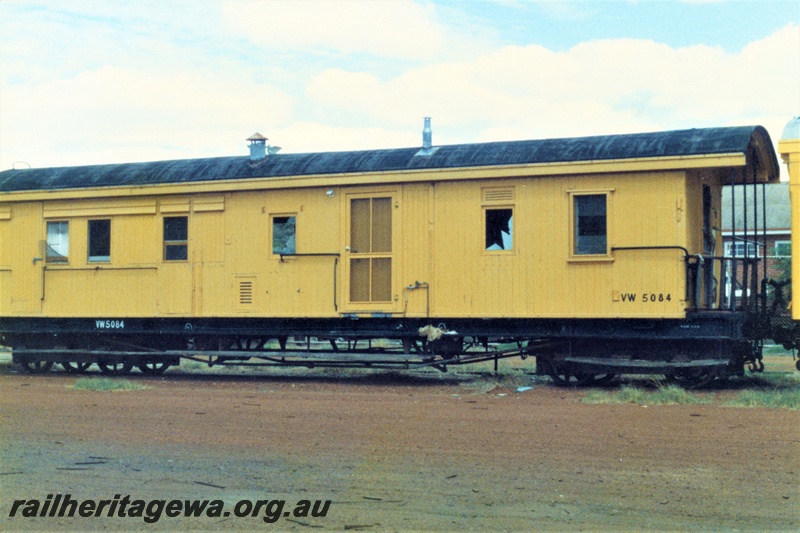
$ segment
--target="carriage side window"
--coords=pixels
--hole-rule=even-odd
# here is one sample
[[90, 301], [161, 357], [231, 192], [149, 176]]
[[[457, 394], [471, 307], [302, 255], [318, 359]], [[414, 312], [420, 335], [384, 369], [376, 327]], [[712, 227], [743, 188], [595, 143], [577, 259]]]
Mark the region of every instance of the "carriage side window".
[[111, 222], [108, 218], [103, 220], [88, 220], [88, 262], [106, 262], [110, 261], [110, 242], [111, 234], [110, 230]]
[[289, 255], [296, 254], [296, 216], [293, 215], [289, 216], [273, 216], [272, 221], [272, 253], [278, 255]]
[[513, 250], [513, 209], [509, 208], [487, 208], [485, 211], [485, 249], [488, 251], [509, 250]]
[[188, 259], [188, 217], [184, 216], [176, 217], [164, 217], [164, 260], [169, 261], [180, 261]]
[[574, 220], [573, 232], [574, 236], [573, 251], [574, 255], [604, 255], [608, 253], [607, 244], [608, 240], [607, 217], [607, 194], [602, 194], [573, 195], [573, 208]]
[[68, 262], [69, 241], [68, 226], [68, 221], [58, 221], [56, 222], [47, 222], [46, 249], [46, 262]]

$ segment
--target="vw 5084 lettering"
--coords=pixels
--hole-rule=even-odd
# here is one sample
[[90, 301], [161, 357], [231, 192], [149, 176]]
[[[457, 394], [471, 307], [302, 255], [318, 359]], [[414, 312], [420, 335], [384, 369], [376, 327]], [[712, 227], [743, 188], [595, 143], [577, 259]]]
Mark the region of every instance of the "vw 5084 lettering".
[[96, 329], [124, 329], [124, 320], [95, 320]]
[[636, 302], [638, 300], [643, 303], [648, 303], [671, 302], [672, 298], [670, 293], [652, 293], [646, 292], [641, 294], [633, 293], [621, 293], [621, 302]]

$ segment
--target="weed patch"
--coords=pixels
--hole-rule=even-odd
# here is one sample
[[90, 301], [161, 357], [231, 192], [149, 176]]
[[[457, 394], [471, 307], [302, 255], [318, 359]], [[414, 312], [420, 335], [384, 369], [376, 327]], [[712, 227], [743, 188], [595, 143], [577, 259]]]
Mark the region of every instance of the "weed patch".
[[746, 407], [750, 408], [755, 407], [782, 408], [796, 410], [800, 409], [800, 388], [796, 387], [792, 389], [788, 388], [777, 388], [769, 390], [763, 389], [753, 389], [741, 391], [732, 399], [726, 402], [724, 405], [734, 407]]
[[126, 379], [98, 378], [88, 377], [90, 378], [81, 378], [77, 380], [73, 386], [73, 390], [84, 390], [105, 392], [116, 391], [134, 391], [150, 388]]
[[710, 399], [687, 391], [680, 387], [673, 385], [668, 385], [652, 390], [647, 390], [639, 387], [623, 386], [618, 390], [612, 391], [590, 391], [582, 398], [582, 402], [590, 404], [624, 404], [629, 403], [643, 405], [691, 405], [712, 403]]

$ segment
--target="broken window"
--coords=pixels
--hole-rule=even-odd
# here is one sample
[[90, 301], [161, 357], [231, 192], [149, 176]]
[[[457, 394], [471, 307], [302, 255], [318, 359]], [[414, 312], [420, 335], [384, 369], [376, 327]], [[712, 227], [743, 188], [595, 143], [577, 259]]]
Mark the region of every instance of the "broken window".
[[107, 219], [103, 220], [88, 220], [88, 262], [106, 262], [110, 261], [110, 227], [111, 221]]
[[164, 260], [171, 261], [175, 261], [188, 260], [188, 217], [184, 216], [176, 217], [164, 217]]
[[289, 255], [296, 254], [296, 216], [274, 216], [272, 219], [272, 253], [278, 255]]
[[577, 195], [573, 197], [574, 201], [574, 255], [607, 255], [607, 194], [592, 194], [590, 195]]
[[56, 222], [47, 222], [46, 249], [46, 262], [68, 262], [69, 243], [68, 226], [68, 221], [58, 221]]
[[509, 250], [513, 249], [513, 209], [509, 208], [492, 208], [490, 209], [485, 209], [485, 249], [490, 251], [503, 250]]

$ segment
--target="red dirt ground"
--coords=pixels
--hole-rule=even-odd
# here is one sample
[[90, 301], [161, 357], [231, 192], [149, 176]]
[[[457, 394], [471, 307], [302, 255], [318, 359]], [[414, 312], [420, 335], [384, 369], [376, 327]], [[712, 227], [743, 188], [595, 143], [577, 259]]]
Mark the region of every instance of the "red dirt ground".
[[[78, 377], [59, 372], [35, 377], [6, 369], [0, 375], [0, 510], [6, 529], [242, 529], [303, 530], [309, 528], [371, 530], [799, 530], [798, 484], [800, 469], [800, 411], [734, 408], [717, 405], [686, 406], [590, 405], [579, 401], [587, 392], [535, 383], [533, 389], [517, 393], [516, 384], [495, 386], [492, 377], [347, 373], [336, 378], [318, 374], [191, 374], [171, 371], [161, 378], [130, 377], [150, 389], [111, 393], [71, 390]], [[210, 498], [224, 500], [229, 509], [240, 499], [327, 500], [332, 500], [327, 517], [282, 518], [272, 525], [256, 518], [161, 518], [156, 524], [145, 524], [141, 518], [7, 518], [14, 499], [44, 498], [55, 493], [70, 493], [73, 499], [111, 499], [118, 493], [136, 499]]]

